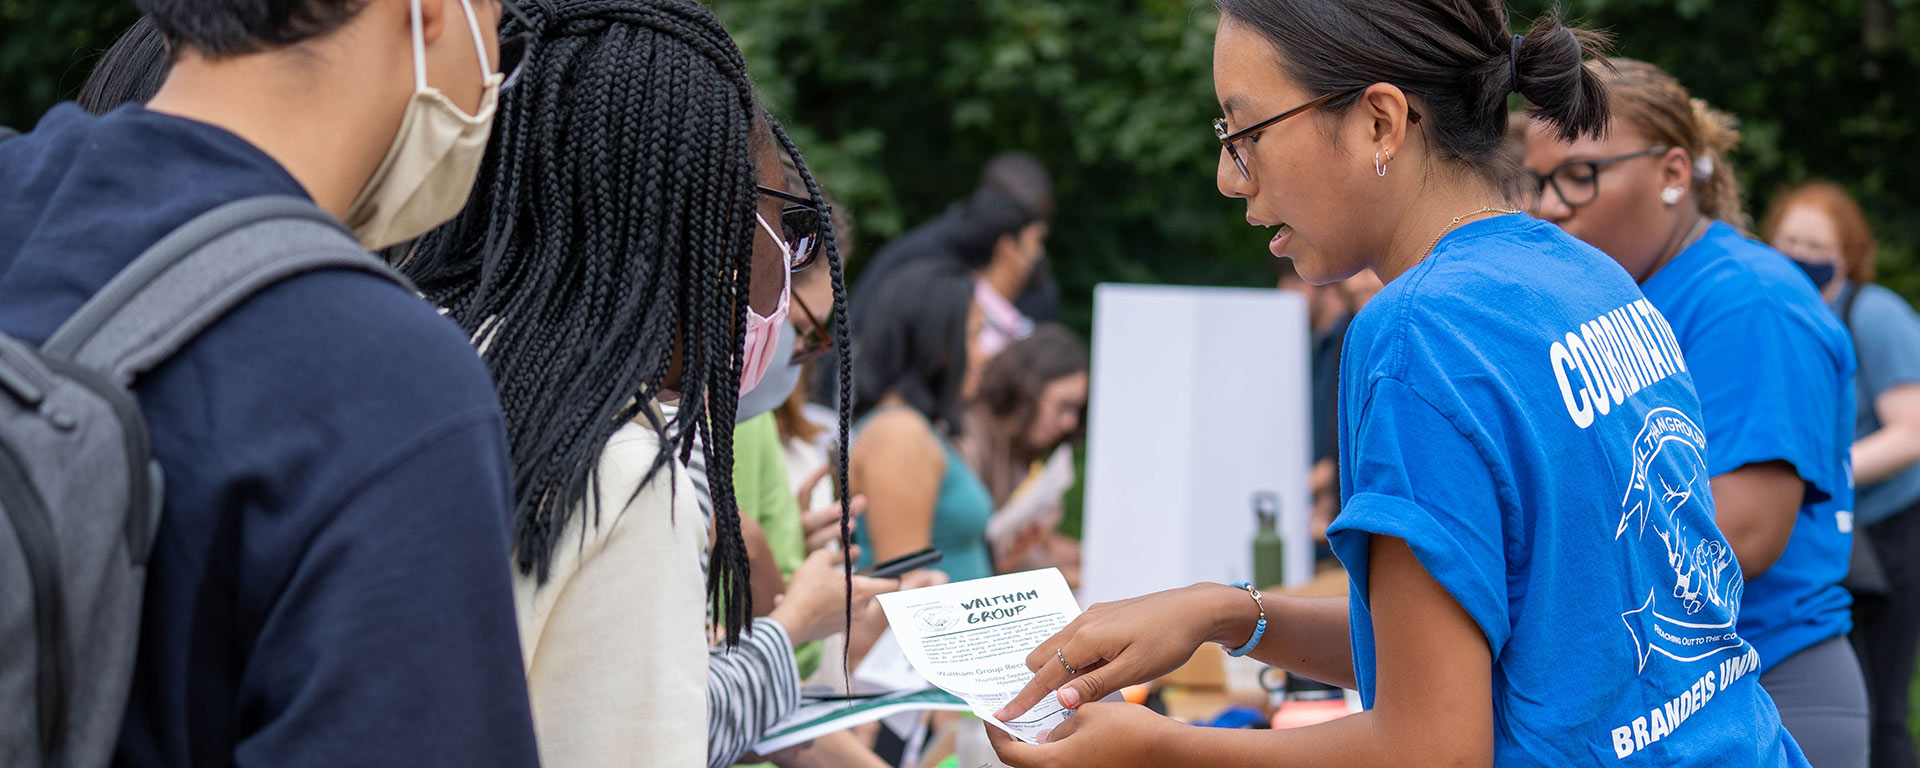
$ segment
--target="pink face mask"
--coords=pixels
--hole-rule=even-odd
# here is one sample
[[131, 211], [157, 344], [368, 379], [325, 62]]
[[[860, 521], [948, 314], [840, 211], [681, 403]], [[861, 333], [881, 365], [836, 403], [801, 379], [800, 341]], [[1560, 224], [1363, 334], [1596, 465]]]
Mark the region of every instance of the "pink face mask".
[[744, 396], [755, 388], [775, 361], [781, 326], [786, 323], [789, 307], [791, 268], [795, 254], [777, 231], [772, 228], [760, 214], [755, 213], [759, 225], [768, 232], [782, 252], [783, 262], [782, 274], [783, 284], [777, 306], [769, 317], [761, 317], [749, 306], [746, 312], [746, 327], [743, 350], [740, 394]]

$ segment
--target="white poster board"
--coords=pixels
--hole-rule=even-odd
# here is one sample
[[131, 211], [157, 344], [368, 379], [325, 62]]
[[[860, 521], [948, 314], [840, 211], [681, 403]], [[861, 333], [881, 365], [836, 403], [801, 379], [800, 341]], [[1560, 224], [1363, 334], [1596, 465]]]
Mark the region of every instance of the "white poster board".
[[1285, 547], [1285, 581], [1291, 587], [1312, 579], [1313, 546], [1308, 536], [1310, 432], [1309, 336], [1304, 298], [1275, 290], [1104, 284], [1096, 288], [1081, 597], [1083, 604], [1125, 598], [1202, 581], [1252, 580], [1253, 496], [1259, 492], [1277, 493], [1281, 503], [1280, 531]]

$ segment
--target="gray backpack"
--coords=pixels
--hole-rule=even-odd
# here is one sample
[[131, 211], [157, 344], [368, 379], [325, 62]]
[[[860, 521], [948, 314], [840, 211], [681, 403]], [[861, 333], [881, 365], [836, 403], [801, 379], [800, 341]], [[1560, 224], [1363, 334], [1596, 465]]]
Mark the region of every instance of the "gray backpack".
[[337, 221], [307, 201], [289, 197], [259, 197], [228, 204], [200, 216], [164, 237], [119, 273], [38, 349], [0, 332], [0, 765], [97, 766], [108, 764], [119, 736], [138, 642], [146, 565], [162, 506], [164, 478], [150, 452], [147, 425], [130, 386], [243, 301], [283, 279], [318, 270], [351, 268], [385, 277], [412, 290], [406, 280], [362, 249]]

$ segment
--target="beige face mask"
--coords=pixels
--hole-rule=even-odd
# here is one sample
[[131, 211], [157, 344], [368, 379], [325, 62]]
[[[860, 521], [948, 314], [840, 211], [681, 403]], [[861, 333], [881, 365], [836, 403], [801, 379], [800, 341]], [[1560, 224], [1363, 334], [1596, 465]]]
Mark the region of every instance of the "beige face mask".
[[477, 115], [466, 116], [445, 94], [427, 84], [419, 0], [412, 0], [412, 36], [416, 89], [404, 113], [400, 128], [384, 159], [348, 209], [344, 222], [367, 249], [378, 249], [410, 240], [453, 218], [465, 206], [485, 152], [503, 77], [490, 67], [479, 25], [469, 0], [461, 0], [486, 84]]

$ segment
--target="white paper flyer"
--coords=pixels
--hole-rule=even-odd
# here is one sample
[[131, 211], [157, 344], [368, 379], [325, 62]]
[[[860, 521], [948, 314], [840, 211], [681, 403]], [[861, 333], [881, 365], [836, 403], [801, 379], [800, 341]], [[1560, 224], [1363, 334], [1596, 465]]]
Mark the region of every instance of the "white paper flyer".
[[1033, 675], [1024, 662], [1031, 651], [1078, 616], [1080, 609], [1060, 572], [1050, 568], [880, 595], [879, 601], [907, 658], [930, 682], [962, 699], [982, 719], [1029, 743], [1039, 743], [1039, 736], [1059, 725], [1069, 715], [1051, 693], [1027, 712], [1007, 723], [994, 719], [991, 715], [1014, 697]]

